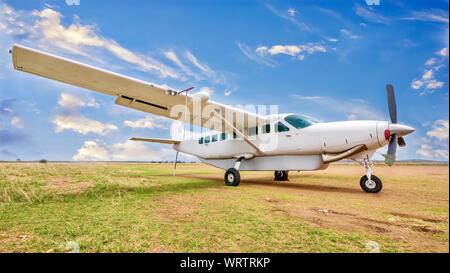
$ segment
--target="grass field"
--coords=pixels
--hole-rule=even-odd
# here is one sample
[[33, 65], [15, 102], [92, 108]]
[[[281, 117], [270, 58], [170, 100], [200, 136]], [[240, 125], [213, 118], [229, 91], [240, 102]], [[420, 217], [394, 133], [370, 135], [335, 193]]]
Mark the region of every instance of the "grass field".
[[376, 241], [384, 252], [449, 252], [448, 212], [449, 200], [448, 166], [401, 165], [390, 168], [381, 165], [375, 167], [375, 173], [384, 180], [384, 189], [380, 194], [374, 195], [363, 193], [358, 184], [364, 168], [354, 165], [334, 165], [325, 171], [290, 174], [291, 182], [275, 183], [271, 172], [242, 172], [243, 183], [237, 188], [226, 187], [223, 182], [223, 171], [200, 164], [185, 164], [180, 166], [176, 177], [172, 177], [172, 165], [156, 164], [0, 164], [0, 252], [66, 252], [66, 242], [73, 241], [79, 243], [81, 252], [365, 252], [367, 241]]

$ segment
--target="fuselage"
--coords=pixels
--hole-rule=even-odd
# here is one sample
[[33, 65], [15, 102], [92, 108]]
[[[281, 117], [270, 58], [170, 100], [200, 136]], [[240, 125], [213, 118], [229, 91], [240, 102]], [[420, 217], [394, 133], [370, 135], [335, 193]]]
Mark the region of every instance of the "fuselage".
[[[368, 150], [373, 151], [382, 147], [388, 143], [385, 133], [389, 128], [389, 123], [386, 121], [353, 121], [331, 122], [315, 122], [305, 119], [305, 123], [293, 121], [288, 118], [293, 115], [280, 115], [278, 118], [267, 124], [260, 125], [257, 130], [250, 128], [244, 133], [249, 136], [250, 140], [264, 151], [264, 156], [291, 155], [321, 155], [325, 153], [333, 154], [343, 152], [361, 144], [365, 144]], [[255, 154], [255, 150], [242, 139], [231, 133], [220, 133], [211, 132], [200, 135], [193, 139], [185, 140], [173, 147], [178, 151], [193, 155], [205, 159], [228, 159], [247, 154]]]

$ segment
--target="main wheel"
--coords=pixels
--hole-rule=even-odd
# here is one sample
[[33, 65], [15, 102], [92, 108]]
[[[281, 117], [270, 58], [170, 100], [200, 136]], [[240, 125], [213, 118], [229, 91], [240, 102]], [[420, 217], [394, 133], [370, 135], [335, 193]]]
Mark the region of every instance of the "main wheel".
[[274, 175], [275, 177], [275, 181], [286, 181], [288, 180], [288, 176], [289, 172], [287, 171], [275, 171]]
[[363, 176], [360, 181], [360, 185], [362, 189], [366, 192], [371, 193], [378, 193], [382, 190], [383, 186], [381, 179], [374, 175], [372, 175], [370, 180], [366, 177], [368, 176]]
[[234, 168], [229, 168], [225, 173], [224, 179], [227, 186], [233, 186], [235, 187], [239, 185], [240, 183], [240, 175], [239, 171]]

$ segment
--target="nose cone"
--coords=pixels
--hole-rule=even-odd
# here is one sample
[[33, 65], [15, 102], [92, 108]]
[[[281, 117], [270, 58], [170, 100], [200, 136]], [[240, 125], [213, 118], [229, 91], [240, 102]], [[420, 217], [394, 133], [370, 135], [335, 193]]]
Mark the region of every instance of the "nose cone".
[[411, 134], [412, 133], [415, 131], [415, 128], [412, 128], [412, 127], [400, 124], [390, 124], [389, 127], [391, 134], [395, 134], [399, 136], [400, 137]]

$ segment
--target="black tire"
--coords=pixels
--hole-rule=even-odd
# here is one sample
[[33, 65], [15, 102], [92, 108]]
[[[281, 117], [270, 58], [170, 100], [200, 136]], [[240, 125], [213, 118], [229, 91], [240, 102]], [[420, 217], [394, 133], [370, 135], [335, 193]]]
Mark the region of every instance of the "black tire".
[[371, 180], [369, 183], [367, 176], [363, 176], [360, 180], [360, 185], [363, 190], [368, 193], [378, 193], [382, 190], [383, 186], [382, 182], [380, 178], [374, 175], [371, 176]]
[[275, 171], [274, 175], [275, 177], [275, 181], [288, 181], [289, 172], [287, 171]]
[[239, 171], [234, 168], [229, 168], [225, 173], [224, 180], [227, 186], [231, 186], [235, 187], [239, 185], [240, 183], [240, 175]]

